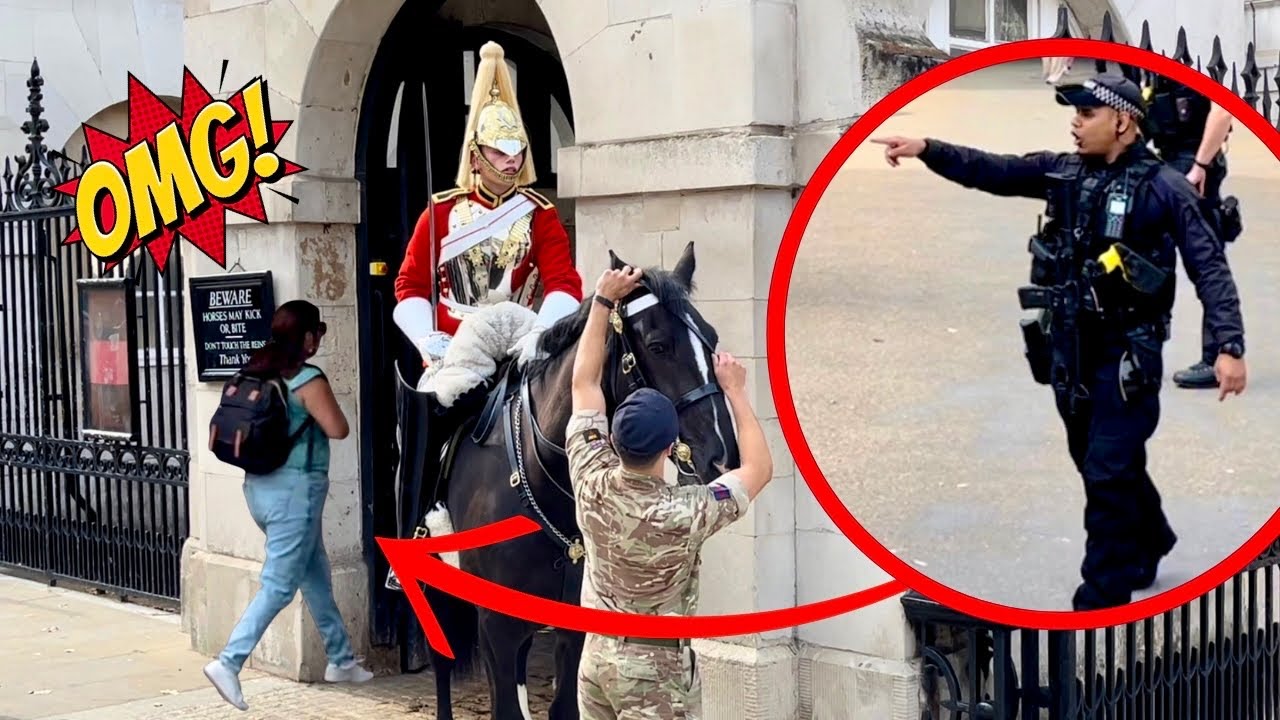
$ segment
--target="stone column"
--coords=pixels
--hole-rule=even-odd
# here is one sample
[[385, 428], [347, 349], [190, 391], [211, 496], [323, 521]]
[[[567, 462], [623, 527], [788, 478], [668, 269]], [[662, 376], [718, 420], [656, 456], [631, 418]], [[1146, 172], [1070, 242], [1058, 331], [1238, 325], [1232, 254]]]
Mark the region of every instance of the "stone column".
[[[223, 99], [259, 74], [267, 78], [272, 119], [296, 121], [279, 146], [280, 154], [309, 168], [306, 176], [289, 177], [271, 186], [300, 200], [296, 206], [265, 188], [261, 191], [271, 224], [264, 224], [228, 213], [227, 268], [272, 272], [276, 305], [301, 298], [318, 305], [329, 329], [314, 363], [326, 372], [353, 432], [344, 440], [331, 442], [330, 492], [324, 515], [324, 540], [332, 568], [333, 590], [358, 656], [368, 651], [368, 572], [363, 561], [358, 443], [358, 371], [354, 253], [359, 201], [350, 144], [332, 139], [353, 137], [356, 118], [354, 107], [342, 107], [343, 83], [360, 83], [361, 73], [325, 71], [302, 92], [310, 68], [317, 63], [340, 67], [322, 43], [317, 50], [317, 31], [287, 0], [265, 3], [221, 2], [189, 2], [184, 28], [185, 63], [214, 96]], [[219, 398], [220, 382], [199, 382], [193, 359], [188, 364], [190, 446], [191, 451], [190, 536], [183, 553], [183, 622], [195, 649], [210, 656], [217, 654], [257, 589], [264, 555], [264, 537], [249, 515], [242, 491], [243, 472], [219, 462], [207, 449], [208, 424]], [[327, 661], [316, 628], [299, 595], [277, 616], [247, 666], [299, 680], [320, 680]], [[228, 273], [185, 241], [181, 246], [187, 276]], [[373, 48], [346, 43], [340, 50], [350, 67], [366, 68]], [[230, 60], [221, 94], [218, 88], [223, 58]], [[194, 358], [194, 341], [188, 332], [187, 357]], [[322, 27], [327, 11], [318, 16]]]
[[[930, 0], [887, 3], [864, 0], [797, 0], [797, 121], [794, 129], [797, 184], [804, 184], [833, 145], [866, 110], [909, 79], [948, 58], [923, 35]], [[898, 595], [853, 613], [797, 628], [800, 719], [841, 720], [848, 718], [911, 720], [919, 717], [914, 643]], [[866, 557], [836, 528], [797, 473], [795, 504], [796, 601], [800, 604], [813, 603], [865, 589], [892, 579]], [[810, 432], [857, 432], [857, 428], [810, 429]], [[792, 277], [792, 284], [803, 283], [803, 278]], [[823, 468], [827, 472], [849, 469]]]
[[[770, 398], [764, 361], [764, 313], [772, 260], [792, 206], [792, 147], [785, 131], [794, 118], [794, 2], [740, 0], [705, 6], [655, 1], [615, 3], [544, 3], [573, 89], [577, 146], [560, 151], [560, 197], [575, 197], [579, 264], [589, 285], [607, 265], [610, 248], [632, 264], [673, 266], [688, 241], [696, 244], [696, 305], [719, 332], [722, 347], [742, 358], [747, 366], [755, 407], [772, 442], [779, 474], [745, 518], [713, 539], [703, 552], [701, 614], [753, 612], [794, 606], [793, 477]], [[703, 685], [704, 719], [794, 718], [796, 710], [796, 661], [790, 629], [768, 634], [696, 643]]]

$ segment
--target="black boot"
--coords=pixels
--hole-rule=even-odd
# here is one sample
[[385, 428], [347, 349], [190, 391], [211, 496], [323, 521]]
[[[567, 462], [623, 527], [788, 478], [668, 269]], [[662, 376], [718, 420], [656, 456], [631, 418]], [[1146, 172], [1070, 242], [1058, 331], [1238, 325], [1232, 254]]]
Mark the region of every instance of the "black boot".
[[1148, 558], [1145, 564], [1135, 570], [1133, 587], [1135, 591], [1145, 590], [1153, 585], [1157, 574], [1159, 563], [1172, 549], [1177, 541], [1177, 536], [1167, 525], [1157, 540], [1146, 547]]
[[1118, 594], [1106, 594], [1095, 585], [1085, 582], [1078, 586], [1072, 600], [1073, 611], [1084, 611], [1123, 606], [1131, 602], [1131, 597], [1128, 593]]
[[1215, 371], [1213, 366], [1202, 361], [1182, 370], [1175, 372], [1172, 377], [1174, 383], [1179, 387], [1201, 389], [1218, 387]]

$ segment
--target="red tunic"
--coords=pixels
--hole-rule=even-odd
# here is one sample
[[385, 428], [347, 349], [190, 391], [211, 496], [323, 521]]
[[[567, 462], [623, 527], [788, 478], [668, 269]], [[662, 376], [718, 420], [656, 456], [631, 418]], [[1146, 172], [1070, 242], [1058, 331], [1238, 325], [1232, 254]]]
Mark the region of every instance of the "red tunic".
[[[530, 226], [528, 250], [516, 263], [511, 276], [512, 293], [517, 293], [523, 288], [533, 270], [537, 269], [544, 296], [556, 291], [566, 293], [579, 302], [583, 298], [582, 279], [571, 258], [569, 238], [556, 209], [548, 200], [533, 191], [522, 188], [504, 201], [509, 202], [523, 194], [535, 203]], [[395, 283], [395, 295], [398, 302], [413, 297], [420, 297], [430, 301], [433, 279], [439, 275], [430, 271], [429, 226], [428, 210], [424, 210], [416, 225]], [[458, 189], [434, 195], [436, 248], [437, 263], [440, 258], [440, 241], [448, 235], [450, 215], [459, 201], [465, 198], [489, 210], [496, 205], [487, 195], [474, 191], [468, 194]], [[435, 329], [455, 335], [459, 321], [442, 302], [435, 307]], [[451, 297], [447, 280], [441, 277], [441, 297]]]

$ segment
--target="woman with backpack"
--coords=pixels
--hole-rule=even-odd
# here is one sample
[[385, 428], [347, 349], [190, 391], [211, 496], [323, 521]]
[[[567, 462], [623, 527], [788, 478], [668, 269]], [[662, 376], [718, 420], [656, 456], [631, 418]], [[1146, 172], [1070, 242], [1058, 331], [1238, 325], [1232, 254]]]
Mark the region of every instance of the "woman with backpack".
[[220, 458], [247, 469], [243, 489], [250, 514], [266, 537], [266, 557], [261, 574], [261, 587], [237, 623], [219, 657], [206, 665], [203, 671], [224, 699], [241, 710], [247, 710], [239, 682], [239, 672], [274, 618], [300, 591], [321, 635], [329, 662], [323, 678], [330, 682], [365, 682], [374, 676], [356, 662], [347, 632], [333, 596], [330, 569], [320, 525], [329, 487], [329, 439], [344, 439], [349, 433], [348, 423], [323, 372], [306, 361], [314, 356], [327, 329], [315, 305], [298, 299], [281, 305], [272, 318], [272, 338], [252, 356], [240, 373], [225, 386], [222, 403], [211, 424], [210, 445]]

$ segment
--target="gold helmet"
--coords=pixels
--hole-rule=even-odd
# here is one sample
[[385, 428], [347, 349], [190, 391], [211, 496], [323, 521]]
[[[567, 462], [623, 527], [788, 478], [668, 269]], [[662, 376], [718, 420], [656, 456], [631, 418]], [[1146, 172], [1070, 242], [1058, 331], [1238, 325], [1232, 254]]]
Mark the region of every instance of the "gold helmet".
[[518, 108], [514, 88], [501, 46], [491, 40], [480, 49], [481, 58], [473, 87], [469, 114], [456, 182], [458, 187], [468, 190], [475, 190], [476, 174], [472, 168], [472, 157], [495, 173], [502, 175], [481, 153], [481, 146], [491, 147], [509, 155], [524, 154], [524, 161], [520, 170], [513, 176], [503, 176], [517, 185], [531, 185], [536, 179], [528, 137]]

